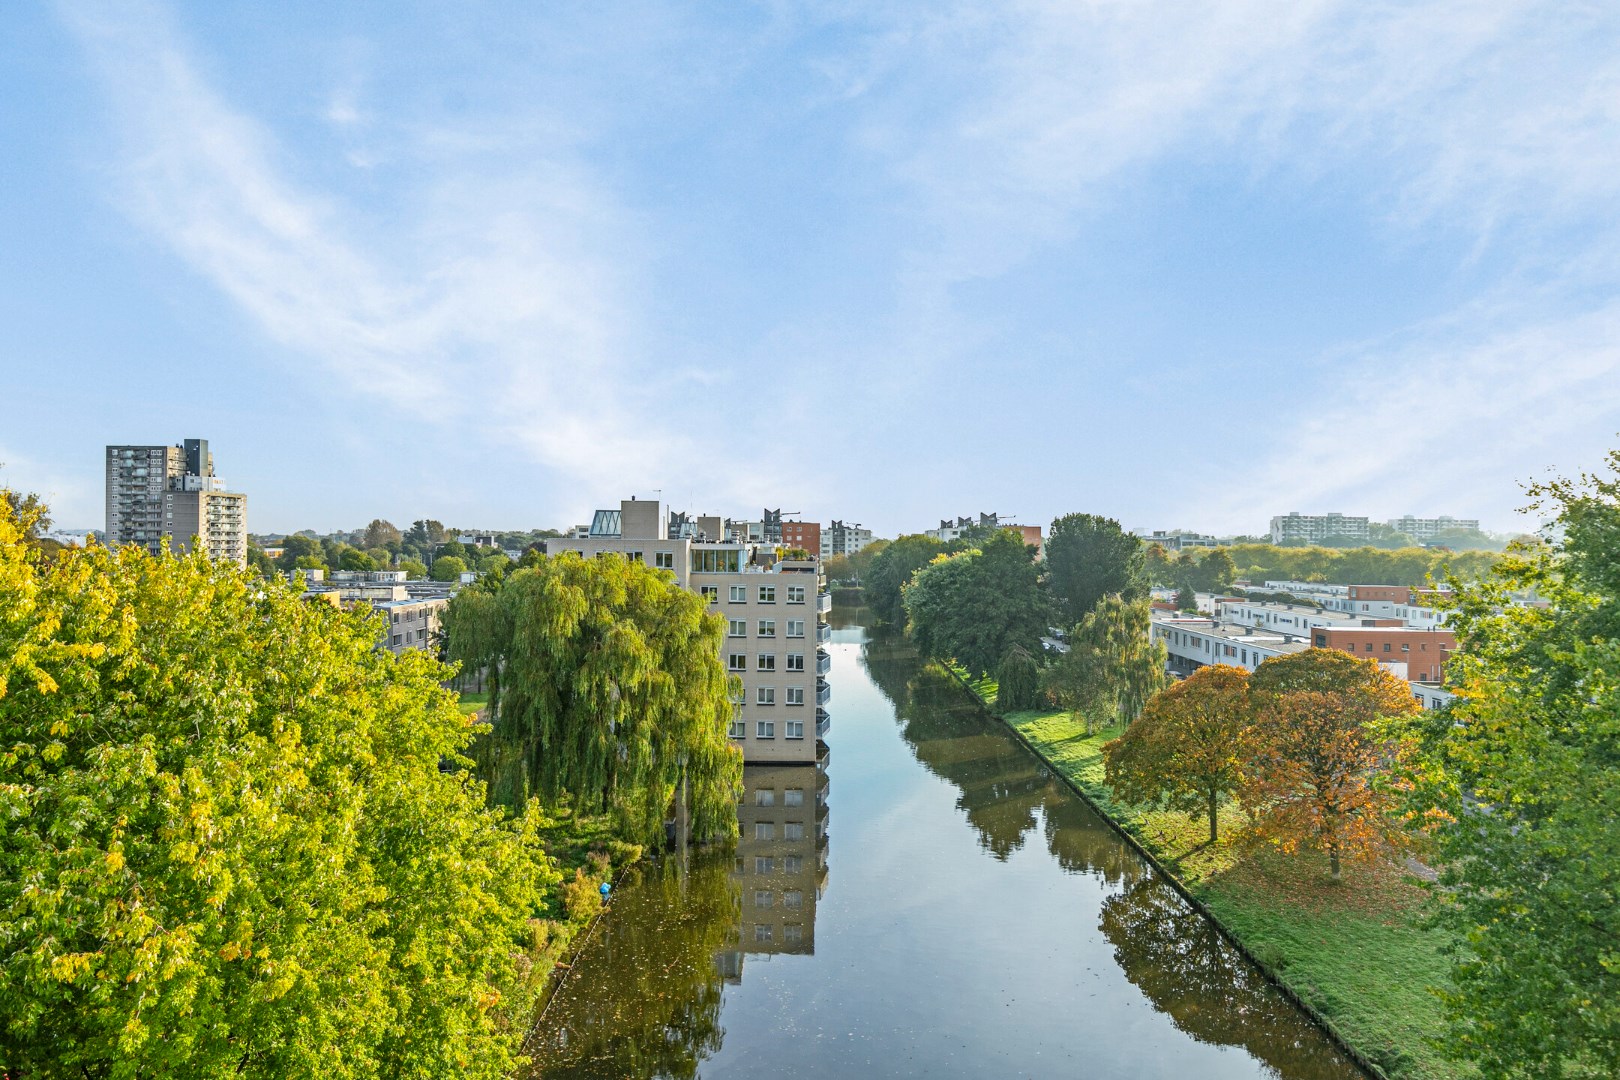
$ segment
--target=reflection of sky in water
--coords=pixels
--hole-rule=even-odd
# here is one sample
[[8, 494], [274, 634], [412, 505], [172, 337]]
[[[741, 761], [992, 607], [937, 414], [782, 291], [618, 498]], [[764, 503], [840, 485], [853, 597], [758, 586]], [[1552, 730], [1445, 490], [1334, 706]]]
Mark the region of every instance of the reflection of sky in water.
[[1006, 734], [980, 717], [953, 685], [924, 674], [903, 647], [877, 640], [863, 653], [864, 632], [834, 612], [832, 684], [837, 689], [831, 743], [826, 892], [814, 907], [813, 956], [762, 952], [738, 934], [755, 887], [747, 872], [734, 881], [730, 854], [694, 858], [683, 883], [672, 869], [651, 870], [616, 899], [611, 925], [581, 964], [541, 1034], [555, 1043], [557, 1024], [568, 1028], [569, 1046], [546, 1076], [893, 1076], [1298, 1077], [1308, 1080], [1356, 1076], [1325, 1039], [1253, 972], [1089, 811]]

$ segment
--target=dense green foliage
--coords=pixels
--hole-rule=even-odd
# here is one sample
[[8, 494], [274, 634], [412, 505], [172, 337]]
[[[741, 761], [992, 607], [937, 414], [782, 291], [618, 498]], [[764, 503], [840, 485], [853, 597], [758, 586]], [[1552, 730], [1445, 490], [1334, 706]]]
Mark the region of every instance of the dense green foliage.
[[[1470, 580], [1486, 573], [1498, 557], [1494, 552], [1479, 550], [1447, 551], [1436, 548], [1381, 549], [1369, 546], [1341, 549], [1318, 546], [1277, 546], [1263, 543], [1245, 544], [1221, 548], [1185, 551], [1175, 560], [1146, 559], [1154, 584], [1172, 588], [1188, 584], [1208, 592], [1222, 588], [1233, 579], [1243, 579], [1259, 585], [1268, 580], [1291, 580], [1353, 584], [1383, 584], [1420, 586], [1451, 574]], [[1221, 580], [1227, 574], [1223, 559], [1231, 559], [1232, 578]]]
[[487, 676], [494, 728], [476, 754], [498, 800], [521, 804], [533, 793], [550, 803], [568, 797], [612, 814], [626, 839], [650, 845], [661, 841], [664, 821], [685, 775], [695, 836], [703, 839], [735, 834], [735, 797], [741, 781], [741, 755], [726, 735], [733, 710], [720, 654], [725, 619], [707, 611], [703, 600], [644, 563], [613, 556], [585, 560], [569, 552], [457, 593], [443, 616], [450, 657]]
[[0, 504], [0, 932], [0, 1071], [11, 1076], [332, 1077], [505, 1076], [540, 981], [528, 966], [529, 920], [556, 874], [536, 841], [534, 814], [514, 824], [486, 805], [481, 784], [440, 764], [459, 760], [473, 733], [440, 683], [450, 671], [416, 650], [397, 658], [377, 648], [373, 617], [300, 602], [296, 589], [200, 556], [152, 558], [140, 550], [70, 549], [48, 567], [20, 539], [26, 525]]
[[1134, 720], [1153, 696], [1167, 684], [1165, 643], [1150, 640], [1150, 606], [1145, 597], [1128, 601], [1117, 595], [1108, 595], [1086, 614], [1069, 635], [1069, 651], [1058, 658], [1043, 674], [1043, 686], [1058, 705], [1083, 717], [1088, 731]]
[[[904, 536], [886, 545], [875, 555], [871, 557], [869, 566], [861, 575], [864, 602], [880, 621], [901, 626], [906, 618], [901, 590], [912, 580], [915, 573], [948, 549], [945, 544], [929, 537], [918, 534]], [[857, 554], [864, 556], [870, 547]]]
[[997, 671], [998, 701], [1003, 708], [1010, 710], [1030, 709], [1036, 707], [1040, 695], [1038, 667], [1032, 655], [1024, 648], [1015, 646], [1004, 657]]
[[981, 546], [933, 561], [918, 571], [903, 590], [903, 603], [911, 636], [922, 654], [941, 659], [955, 659], [978, 677], [989, 673], [1016, 647], [1030, 654], [1040, 650], [1040, 638], [1047, 624], [1047, 613], [1032, 555], [1017, 532], [1002, 530], [991, 535]]
[[[1460, 589], [1452, 621], [1461, 649], [1448, 666], [1448, 680], [1461, 694], [1440, 734], [1435, 759], [1444, 771], [1421, 790], [1420, 807], [1444, 815], [1439, 840], [1447, 867], [1441, 919], [1467, 941], [1452, 969], [1457, 989], [1446, 1001], [1452, 1026], [1447, 1044], [1489, 1076], [1620, 1076], [1620, 808], [1620, 481], [1614, 475], [1555, 482], [1533, 490], [1565, 530], [1561, 549], [1511, 552], [1485, 582]], [[1547, 607], [1521, 606], [1514, 599], [1532, 588], [1549, 602]], [[1620, 471], [1620, 452], [1608, 464]]]
[[1123, 530], [1116, 520], [1090, 514], [1072, 513], [1054, 520], [1045, 547], [1045, 555], [1049, 584], [1055, 606], [1064, 625], [1075, 625], [1107, 595], [1118, 595], [1131, 601], [1146, 594], [1145, 555], [1137, 538]]
[[468, 563], [462, 558], [455, 555], [446, 555], [436, 559], [431, 567], [430, 574], [432, 580], [442, 582], [453, 582], [459, 580], [460, 576], [468, 570]]

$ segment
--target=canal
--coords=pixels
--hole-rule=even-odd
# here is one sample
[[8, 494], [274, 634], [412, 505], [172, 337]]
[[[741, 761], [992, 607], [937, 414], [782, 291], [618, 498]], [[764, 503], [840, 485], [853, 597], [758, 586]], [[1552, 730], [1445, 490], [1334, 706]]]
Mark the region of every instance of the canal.
[[904, 1077], [1290, 1078], [1332, 1080], [1361, 1076], [1321, 1033], [1246, 962], [1093, 812], [946, 677], [922, 666], [904, 640], [867, 632], [859, 609], [834, 609], [831, 748], [819, 765], [747, 768], [737, 845], [640, 866], [622, 881], [612, 908], [533, 1032], [530, 1048], [540, 1076], [559, 1078]]

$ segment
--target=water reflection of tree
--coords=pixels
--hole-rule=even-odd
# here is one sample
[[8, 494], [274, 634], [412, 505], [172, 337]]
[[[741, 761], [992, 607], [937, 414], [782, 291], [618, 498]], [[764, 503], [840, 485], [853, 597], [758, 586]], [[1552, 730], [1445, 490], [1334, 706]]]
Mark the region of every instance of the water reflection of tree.
[[738, 891], [728, 878], [729, 852], [716, 852], [695, 857], [684, 881], [673, 860], [641, 869], [639, 879], [621, 882], [611, 915], [602, 923], [601, 938], [590, 945], [537, 1030], [531, 1052], [538, 1076], [578, 1078], [646, 1077], [679, 1080], [695, 1077], [700, 1063], [720, 1049], [724, 1034], [719, 1021], [723, 987], [716, 954], [737, 947]]
[[911, 660], [913, 675], [898, 713], [903, 735], [921, 765], [959, 788], [958, 806], [978, 833], [982, 846], [1003, 861], [1022, 846], [1025, 836], [1036, 827], [1035, 811], [1050, 794], [1054, 782], [1047, 769], [1004, 734], [987, 724], [983, 715], [949, 676], [934, 668], [920, 668]]
[[1049, 851], [1063, 868], [1071, 873], [1090, 874], [1110, 884], [1134, 883], [1148, 871], [1140, 856], [1095, 812], [1067, 790], [1055, 785], [1044, 804], [1044, 832]]
[[1197, 912], [1158, 875], [1149, 873], [1103, 904], [1101, 927], [1127, 977], [1183, 1031], [1204, 1042], [1242, 1047], [1283, 1075], [1300, 1080], [1344, 1080], [1361, 1075], [1336, 1048]]

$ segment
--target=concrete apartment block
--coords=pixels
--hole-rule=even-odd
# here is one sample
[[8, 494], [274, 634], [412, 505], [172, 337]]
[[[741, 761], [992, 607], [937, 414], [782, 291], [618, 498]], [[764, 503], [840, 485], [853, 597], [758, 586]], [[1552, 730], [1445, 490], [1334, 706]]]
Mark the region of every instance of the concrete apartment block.
[[136, 445], [110, 445], [106, 447], [106, 543], [110, 546], [137, 545], [156, 555], [166, 537], [172, 551], [189, 551], [195, 536], [209, 556], [245, 565], [247, 557], [246, 495], [225, 491], [223, 481], [214, 474], [213, 458], [205, 439], [189, 439], [172, 446]]

